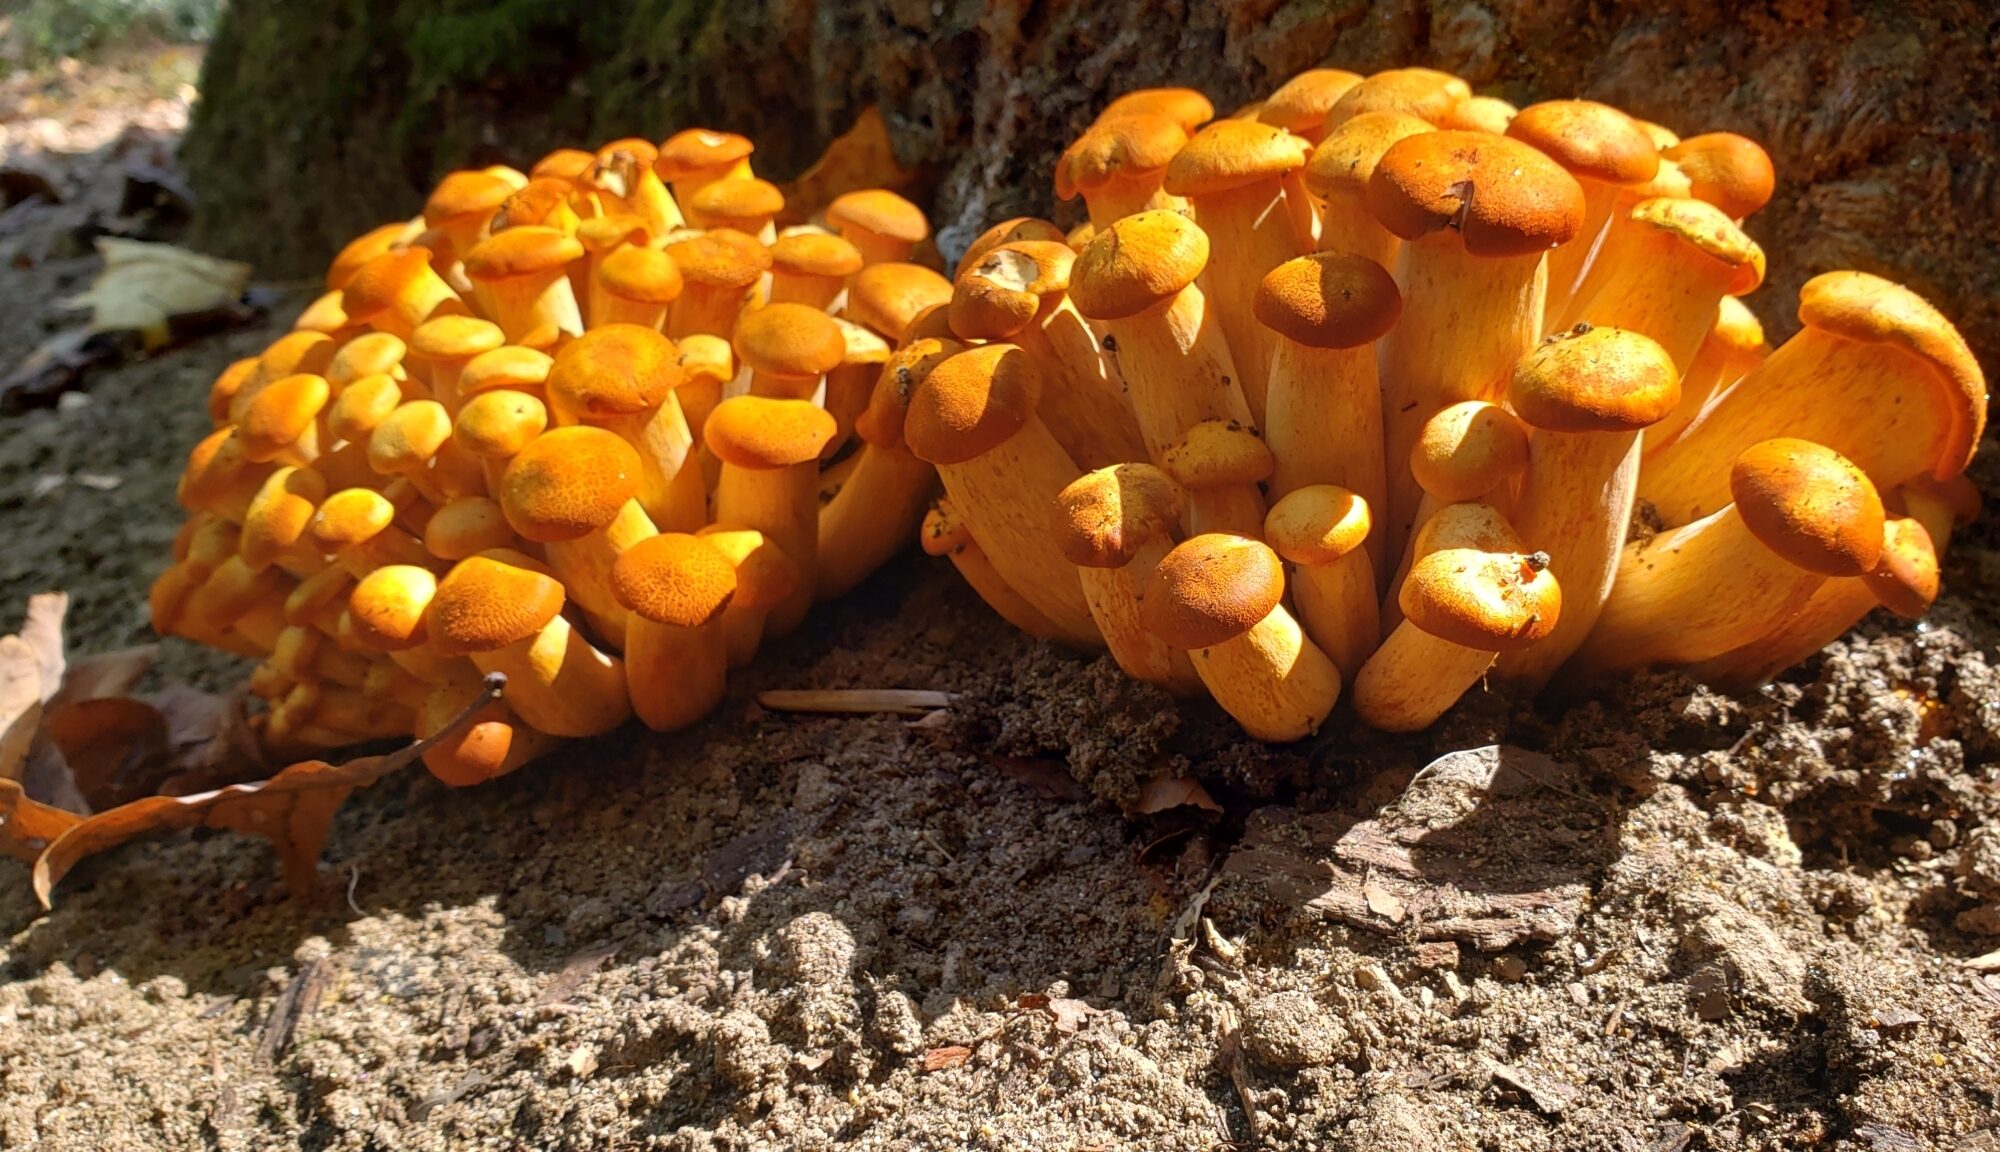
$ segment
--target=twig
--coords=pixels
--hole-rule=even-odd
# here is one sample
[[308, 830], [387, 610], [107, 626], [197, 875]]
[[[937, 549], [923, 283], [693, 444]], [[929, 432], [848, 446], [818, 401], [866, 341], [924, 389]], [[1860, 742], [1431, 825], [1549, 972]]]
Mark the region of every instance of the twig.
[[775, 690], [758, 693], [756, 697], [758, 704], [772, 711], [856, 715], [872, 714], [921, 715], [951, 706], [956, 700], [956, 694], [938, 691], [906, 689], [836, 689], [832, 690]]
[[1245, 1115], [1251, 1145], [1260, 1146], [1264, 1143], [1253, 1093], [1242, 1051], [1237, 1017], [1233, 1006], [1226, 1003], [1221, 1006], [1220, 1031], [1219, 1039], [1228, 1074], [1237, 1094]]
[[330, 978], [329, 957], [322, 956], [311, 961], [301, 970], [279, 996], [274, 1004], [255, 1057], [257, 1067], [271, 1068], [291, 1041], [298, 1023], [315, 1010]]

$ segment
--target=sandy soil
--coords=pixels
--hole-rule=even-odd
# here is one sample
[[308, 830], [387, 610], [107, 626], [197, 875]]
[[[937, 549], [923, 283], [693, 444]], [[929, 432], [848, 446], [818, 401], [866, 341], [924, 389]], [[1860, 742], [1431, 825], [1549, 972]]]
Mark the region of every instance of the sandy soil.
[[[362, 792], [338, 819], [317, 904], [285, 899], [268, 850], [236, 836], [200, 834], [139, 843], [79, 868], [39, 918], [22, 868], [0, 862], [0, 1147], [32, 1149], [886, 1148], [1499, 1150], [2000, 1149], [2000, 974], [1965, 962], [2000, 947], [2000, 668], [1992, 523], [1954, 540], [1945, 598], [1921, 628], [1871, 623], [1762, 695], [1729, 699], [1668, 676], [1537, 709], [1482, 695], [1419, 738], [1385, 739], [1337, 722], [1310, 746], [1273, 750], [1241, 741], [1211, 708], [1180, 709], [1093, 663], [1013, 635], [938, 566], [908, 557], [767, 656], [708, 723], [671, 739], [624, 731], [469, 793], [409, 773]], [[0, 421], [0, 605], [53, 585], [73, 592], [72, 642], [89, 650], [143, 639], [143, 592], [178, 522], [171, 486], [213, 372], [271, 337], [275, 326], [233, 334], [97, 377], [84, 403]], [[965, 694], [940, 720], [820, 719], [765, 713], [751, 697], [765, 687], [935, 687]], [[73, 256], [0, 271], [0, 340], [22, 349], [54, 322], [44, 302], [81, 287], [93, 262]], [[1198, 779], [1225, 809], [1126, 815], [1159, 774]], [[1426, 763], [1495, 742], [1519, 747], [1488, 788]], [[228, 663], [170, 642], [163, 676], [226, 683]], [[1333, 843], [1400, 844], [1405, 872], [1359, 865]], [[41, 477], [117, 475], [112, 491]]]

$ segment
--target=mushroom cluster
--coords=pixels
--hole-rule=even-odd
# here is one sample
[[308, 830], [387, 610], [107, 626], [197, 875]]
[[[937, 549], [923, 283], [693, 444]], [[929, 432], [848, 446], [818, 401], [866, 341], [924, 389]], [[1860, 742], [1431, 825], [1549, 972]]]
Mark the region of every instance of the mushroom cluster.
[[1804, 285], [1798, 334], [1772, 350], [1740, 298], [1763, 282], [1766, 256], [1741, 226], [1773, 193], [1772, 161], [1754, 141], [1721, 131], [1684, 138], [1598, 102], [1563, 99], [1516, 109], [1433, 69], [1407, 68], [1371, 75], [1314, 69], [1226, 119], [1191, 89], [1145, 89], [1116, 99], [1058, 160], [1056, 194], [1083, 199], [1089, 220], [1066, 234], [1045, 219], [1008, 219], [979, 237], [958, 267], [949, 304], [915, 318], [869, 406], [871, 444], [898, 446], [938, 469], [944, 492], [921, 534], [1005, 618], [1037, 636], [1109, 652], [1127, 673], [1183, 694], [1209, 694], [1257, 739], [1292, 741], [1315, 731], [1345, 691], [1360, 721], [1391, 732], [1423, 729], [1487, 677], [1527, 692], [1643, 667], [1676, 665], [1722, 685], [1748, 686], [1808, 657], [1877, 606], [1913, 618], [1937, 595], [1938, 553], [1978, 500], [1963, 473], [1986, 420], [1983, 374], [1952, 324], [1907, 288], [1861, 272], [1827, 272]]
[[526, 173], [503, 167], [453, 173], [440, 182], [417, 219], [383, 226], [346, 246], [292, 332], [220, 374], [207, 399], [215, 430], [193, 449], [178, 490], [189, 517], [149, 598], [155, 629], [261, 659], [250, 688], [268, 703], [255, 720], [270, 747], [303, 748], [438, 731], [479, 695], [486, 673], [505, 673], [508, 689], [467, 731], [426, 754], [430, 770], [449, 783], [473, 783], [511, 771], [563, 738], [600, 734], [634, 715], [661, 731], [691, 724], [719, 702], [728, 670], [747, 664], [762, 643], [797, 628], [813, 603], [847, 592], [918, 532], [935, 482], [929, 464], [857, 441], [879, 373], [917, 309], [950, 299], [949, 281], [911, 259], [929, 231], [919, 208], [885, 189], [836, 197], [813, 222], [779, 229], [785, 195], [752, 172], [749, 139], [695, 128], [656, 145], [636, 139], [549, 154]]

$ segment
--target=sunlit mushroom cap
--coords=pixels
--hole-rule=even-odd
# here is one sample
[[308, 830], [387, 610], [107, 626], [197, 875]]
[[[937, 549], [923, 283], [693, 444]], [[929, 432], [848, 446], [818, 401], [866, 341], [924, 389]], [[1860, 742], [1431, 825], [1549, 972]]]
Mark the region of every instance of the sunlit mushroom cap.
[[891, 340], [901, 340], [914, 317], [927, 308], [948, 303], [952, 295], [952, 284], [936, 271], [916, 264], [900, 262], [884, 262], [871, 265], [853, 276], [849, 282], [846, 318], [867, 325]]
[[435, 317], [418, 326], [412, 333], [408, 345], [408, 351], [428, 360], [463, 360], [500, 347], [505, 343], [505, 337], [498, 325], [477, 317], [452, 315]]
[[970, 244], [954, 272], [954, 276], [961, 276], [988, 252], [1002, 245], [1019, 240], [1040, 240], [1065, 242], [1064, 231], [1045, 219], [1026, 217], [1014, 217], [1002, 221], [989, 228]]
[[837, 228], [848, 228], [907, 243], [915, 243], [929, 236], [929, 224], [921, 209], [900, 195], [884, 189], [867, 189], [846, 193], [835, 198], [825, 209], [827, 223]]
[[1123, 217], [1097, 234], [1079, 256], [1071, 272], [1070, 297], [1080, 313], [1094, 319], [1117, 319], [1131, 316], [1172, 298], [1197, 278], [1209, 260], [1209, 240], [1205, 232], [1187, 217], [1174, 211], [1154, 210]]
[[349, 488], [330, 494], [318, 507], [309, 530], [322, 546], [332, 550], [366, 542], [390, 527], [396, 513], [395, 506], [381, 494], [369, 488]]
[[1469, 254], [1490, 257], [1524, 256], [1547, 250], [1573, 239], [1583, 224], [1585, 198], [1578, 182], [1551, 159], [1517, 140], [1480, 133], [1440, 131], [1408, 137], [1390, 146], [1378, 165], [1366, 191], [1367, 208], [1383, 226], [1405, 240], [1416, 240], [1448, 227], [1459, 232]]
[[539, 389], [544, 385], [554, 362], [546, 352], [517, 345], [508, 345], [476, 356], [462, 368], [457, 385], [462, 398], [495, 389]]
[[453, 561], [460, 560], [494, 548], [505, 547], [515, 542], [515, 533], [498, 501], [485, 496], [464, 496], [449, 501], [429, 517], [424, 526], [423, 542], [427, 551], [441, 559]]
[[1353, 348], [1370, 343], [1387, 334], [1401, 314], [1402, 299], [1392, 276], [1372, 259], [1347, 253], [1322, 252], [1289, 260], [1271, 271], [1261, 283], [1253, 305], [1256, 318], [1267, 327], [1296, 343], [1315, 348]]
[[637, 542], [620, 554], [611, 571], [612, 591], [621, 604], [648, 621], [683, 628], [697, 628], [718, 619], [737, 591], [736, 565], [707, 539], [685, 533], [664, 533]]
[[407, 565], [387, 565], [370, 572], [360, 580], [350, 592], [347, 611], [353, 633], [371, 647], [386, 651], [401, 651], [421, 645], [428, 639], [427, 612], [438, 588], [437, 578], [425, 568]]
[[754, 371], [792, 377], [812, 377], [821, 375], [840, 365], [846, 355], [846, 339], [839, 324], [821, 310], [801, 303], [775, 303], [745, 312], [737, 322], [733, 346], [740, 360]]
[[1884, 540], [1884, 508], [1875, 487], [1856, 465], [1830, 448], [1799, 439], [1779, 438], [1754, 444], [1739, 455], [1731, 468], [1730, 489], [1738, 514], [1754, 536], [1768, 548], [1800, 568], [1833, 578], [1865, 575], [1879, 560]]
[[310, 374], [297, 374], [278, 379], [258, 390], [245, 406], [238, 428], [245, 457], [256, 462], [268, 461], [298, 440], [314, 423], [329, 401], [331, 388], [323, 377]]
[[1524, 107], [1510, 122], [1506, 134], [1543, 152], [1578, 178], [1616, 185], [1641, 184], [1653, 178], [1659, 166], [1659, 151], [1648, 134], [1626, 113], [1609, 105], [1587, 100], [1555, 100]]
[[561, 612], [565, 602], [563, 583], [548, 575], [482, 555], [459, 561], [439, 584], [430, 603], [428, 625], [432, 645], [446, 656], [495, 650], [535, 636]]
[[259, 357], [244, 357], [227, 365], [211, 384], [207, 399], [207, 409], [213, 422], [219, 425], [228, 422], [236, 399], [244, 387], [256, 378], [260, 368]]
[[536, 162], [529, 172], [531, 178], [553, 177], [574, 181], [586, 173], [597, 159], [593, 153], [579, 149], [569, 148], [560, 148], [550, 152]]
[[770, 268], [771, 256], [764, 246], [753, 237], [733, 229], [716, 228], [668, 245], [665, 251], [675, 261], [686, 283], [721, 289], [747, 288]]
[[761, 179], [749, 178], [713, 181], [690, 196], [685, 207], [708, 220], [733, 224], [761, 222], [777, 215], [785, 206], [784, 195], [777, 186]]
[[1119, 568], [1133, 561], [1139, 550], [1152, 541], [1170, 539], [1185, 511], [1183, 491], [1164, 471], [1147, 464], [1125, 462], [1089, 472], [1067, 485], [1058, 495], [1051, 509], [1052, 535], [1064, 557], [1080, 567]]
[[429, 264], [433, 254], [429, 247], [414, 246], [382, 252], [356, 269], [343, 289], [343, 302], [350, 319], [357, 323], [368, 323], [389, 310], [412, 286], [425, 279], [436, 277]]
[[239, 540], [239, 547], [244, 560], [254, 568], [261, 569], [276, 561], [282, 554], [304, 540], [318, 505], [326, 497], [326, 483], [319, 473], [288, 466], [275, 470], [265, 481], [251, 501], [245, 516]]
[[1214, 117], [1214, 104], [1204, 95], [1190, 87], [1140, 88], [1112, 99], [1098, 115], [1099, 121], [1136, 113], [1163, 114], [1190, 133]]
[[587, 424], [549, 430], [522, 449], [509, 464], [502, 477], [498, 496], [509, 521], [523, 538], [537, 542], [557, 542], [579, 538], [611, 523], [638, 491], [641, 466], [636, 451], [619, 435]]
[[1426, 553], [1412, 564], [1399, 596], [1399, 603], [1409, 623], [1434, 637], [1477, 650], [1512, 651], [1545, 638], [1555, 629], [1561, 606], [1561, 590], [1544, 557], [1512, 551], [1490, 551], [1474, 548], [1447, 548]]
[[329, 266], [325, 279], [325, 286], [331, 290], [342, 290], [358, 269], [402, 240], [410, 225], [406, 222], [396, 222], [379, 226], [350, 241], [335, 257]]
[[965, 339], [1004, 339], [1020, 331], [1040, 315], [1047, 297], [1067, 290], [1076, 254], [1060, 241], [1017, 241], [992, 249], [976, 265], [959, 275], [947, 316], [953, 333]]
[[392, 475], [425, 467], [452, 435], [452, 420], [442, 405], [430, 399], [403, 403], [370, 433], [367, 450], [370, 464], [379, 474]]
[[1373, 521], [1366, 501], [1356, 493], [1339, 486], [1321, 484], [1301, 487], [1288, 493], [1269, 508], [1264, 523], [1264, 538], [1281, 557], [1291, 563], [1313, 566], [1330, 564], [1353, 552], [1365, 542]]
[[711, 334], [689, 334], [678, 341], [679, 362], [687, 381], [702, 379], [716, 381], [728, 381], [736, 376], [736, 368], [733, 349], [727, 339]]
[[1200, 196], [1224, 192], [1263, 180], [1275, 180], [1304, 166], [1310, 144], [1280, 127], [1256, 121], [1229, 119], [1212, 122], [1194, 135], [1168, 165], [1163, 186], [1168, 193], [1184, 196]]
[[1273, 91], [1262, 103], [1257, 114], [1259, 120], [1295, 133], [1311, 132], [1319, 128], [1340, 98], [1364, 79], [1359, 74], [1338, 69], [1316, 68], [1299, 73]]
[[870, 395], [869, 403], [854, 421], [855, 432], [866, 442], [877, 447], [891, 449], [904, 447], [904, 430], [911, 399], [918, 387], [937, 366], [965, 349], [965, 345], [950, 339], [920, 337], [906, 342], [889, 355]]
[[1433, 122], [1469, 95], [1469, 88], [1462, 80], [1445, 73], [1423, 68], [1388, 69], [1369, 76], [1343, 93], [1328, 112], [1325, 122], [1335, 125], [1365, 113], [1390, 112], [1413, 116]]
[[679, 132], [665, 140], [659, 147], [653, 165], [655, 173], [663, 180], [673, 181], [695, 176], [734, 164], [754, 152], [754, 143], [741, 135], [702, 128], [691, 128]]
[[1409, 465], [1421, 488], [1439, 501], [1449, 504], [1479, 499], [1510, 478], [1519, 474], [1528, 466], [1530, 431], [1517, 416], [1495, 404], [1478, 400], [1455, 403], [1437, 412], [1424, 424], [1410, 454]]
[[1927, 612], [1940, 590], [1940, 578], [1938, 558], [1932, 539], [1921, 523], [1909, 517], [1891, 517], [1886, 520], [1882, 553], [1876, 565], [1862, 577], [1879, 603], [1893, 613], [1907, 619], [1918, 619]]
[[497, 281], [547, 273], [581, 257], [584, 253], [582, 245], [573, 237], [553, 228], [532, 226], [512, 228], [493, 235], [477, 244], [463, 259], [466, 277], [476, 282]]
[[258, 378], [262, 383], [297, 374], [324, 374], [340, 344], [324, 333], [306, 331], [289, 332], [272, 342], [258, 358]]
[[1775, 191], [1775, 170], [1769, 154], [1756, 142], [1732, 132], [1713, 132], [1690, 137], [1664, 149], [1664, 156], [1675, 163], [1688, 180], [1691, 194], [1717, 207], [1730, 217], [1739, 219], [1755, 213], [1767, 204]]
[[1209, 419], [1192, 424], [1179, 440], [1162, 453], [1160, 467], [1179, 484], [1190, 489], [1202, 489], [1258, 483], [1271, 475], [1276, 464], [1268, 446], [1257, 432], [1230, 419]]
[[1722, 209], [1698, 199], [1676, 198], [1651, 198], [1637, 203], [1628, 214], [1631, 222], [1671, 237], [1730, 270], [1730, 279], [1725, 290], [1730, 297], [1748, 293], [1762, 283], [1765, 272], [1765, 253]]
[[1194, 537], [1173, 548], [1158, 565], [1141, 604], [1141, 620], [1146, 629], [1174, 648], [1193, 649], [1210, 647], [1241, 636], [1269, 615], [1280, 603], [1285, 587], [1282, 563], [1276, 553], [1261, 541], [1241, 535], [1214, 533]]
[[587, 252], [602, 254], [614, 251], [623, 246], [648, 246], [651, 238], [650, 228], [644, 218], [633, 214], [613, 214], [580, 221], [574, 236]]
[[599, 326], [571, 340], [558, 352], [548, 372], [546, 386], [550, 399], [560, 411], [567, 411], [586, 421], [639, 414], [658, 407], [686, 378], [675, 343], [651, 327], [622, 323]]
[[574, 180], [566, 177], [543, 175], [531, 177], [528, 183], [512, 193], [499, 207], [490, 225], [494, 232], [514, 227], [550, 225], [572, 218], [563, 215], [570, 211], [569, 203], [576, 190]]
[[732, 607], [753, 611], [773, 607], [793, 595], [802, 582], [803, 575], [796, 562], [760, 531], [726, 525], [708, 525], [696, 534], [725, 556], [735, 568], [735, 593], [730, 603]]
[[1680, 378], [1670, 355], [1655, 341], [1638, 333], [1606, 326], [1557, 334], [1521, 358], [1511, 372], [1507, 400], [1521, 421], [1535, 428], [1564, 433], [1636, 432], [1667, 417], [1680, 401]]
[[541, 435], [548, 425], [547, 409], [541, 400], [526, 393], [510, 389], [496, 389], [475, 395], [463, 405], [456, 420], [453, 435], [459, 446], [476, 456], [489, 459], [510, 459]]
[[1363, 193], [1383, 155], [1397, 142], [1408, 137], [1436, 131], [1436, 127], [1422, 118], [1395, 112], [1370, 112], [1349, 119], [1327, 134], [1313, 150], [1308, 159], [1303, 178], [1306, 188], [1316, 196], [1327, 198], [1339, 191], [1359, 196]]
[[1092, 192], [1118, 178], [1135, 178], [1163, 171], [1188, 142], [1187, 132], [1177, 120], [1158, 113], [1133, 112], [1101, 118], [1070, 144], [1056, 163], [1054, 184], [1058, 198], [1069, 200], [1084, 192]]
[[628, 244], [612, 251], [599, 262], [596, 273], [596, 283], [614, 297], [643, 304], [665, 305], [674, 302], [683, 293], [684, 281], [678, 266], [666, 252], [652, 248]]
[[967, 349], [938, 363], [918, 385], [910, 399], [903, 432], [909, 451], [920, 459], [939, 465], [960, 463], [978, 457], [1014, 437], [1035, 415], [1044, 380], [1032, 357], [1014, 345], [995, 343]]
[[769, 247], [772, 272], [790, 275], [821, 277], [847, 277], [859, 271], [864, 265], [863, 255], [845, 238], [825, 232], [800, 231], [778, 237]]
[[828, 412], [807, 400], [771, 398], [749, 395], [727, 398], [715, 407], [702, 427], [706, 446], [725, 464], [763, 471], [814, 462], [837, 433], [837, 423]]
[[1507, 101], [1491, 96], [1475, 95], [1459, 102], [1438, 117], [1437, 127], [1455, 130], [1481, 131], [1498, 135], [1505, 134], [1512, 121], [1519, 113], [1519, 109]]

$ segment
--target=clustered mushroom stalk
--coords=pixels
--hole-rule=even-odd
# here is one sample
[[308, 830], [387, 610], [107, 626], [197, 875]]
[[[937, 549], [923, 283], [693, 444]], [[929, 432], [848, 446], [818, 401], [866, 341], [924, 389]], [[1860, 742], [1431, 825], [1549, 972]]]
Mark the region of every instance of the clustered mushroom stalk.
[[1517, 108], [1438, 71], [1413, 67], [1363, 76], [1328, 67], [1303, 73], [1222, 121], [1199, 92], [1145, 88], [1110, 103], [1056, 162], [1056, 196], [1084, 198], [1088, 219], [1071, 230], [1023, 216], [993, 223], [961, 257], [944, 314], [907, 309], [895, 392], [878, 385], [870, 449], [900, 442], [938, 464], [948, 496], [926, 516], [919, 538], [1017, 628], [1077, 647], [1104, 646], [1125, 673], [1184, 695], [1210, 697], [1260, 739], [1298, 739], [1319, 727], [1344, 691], [1361, 723], [1397, 732], [1426, 728], [1468, 692], [1589, 685], [1605, 674], [1666, 665], [1739, 689], [1784, 672], [1878, 607], [1913, 618], [1936, 596], [1936, 557], [1966, 513], [1964, 469], [1985, 425], [1985, 380], [1952, 325], [1909, 290], [1855, 271], [1815, 277], [1801, 293], [1801, 333], [1772, 350], [1742, 299], [1762, 286], [1766, 255], [1741, 227], [1774, 193], [1769, 155], [1728, 132], [1680, 136], [1600, 103], [1563, 99]]
[[[251, 719], [274, 757], [388, 736], [438, 733], [480, 695], [485, 672], [507, 674], [505, 694], [424, 759], [441, 780], [467, 786], [517, 769], [566, 739], [601, 733], [633, 715], [661, 730], [694, 724], [725, 697], [729, 671], [749, 665], [761, 645], [797, 627], [812, 603], [850, 591], [916, 536], [939, 481], [901, 439], [907, 387], [867, 410], [897, 343], [918, 314], [950, 302], [921, 209], [889, 190], [855, 190], [808, 214], [753, 172], [751, 140], [693, 128], [657, 144], [635, 138], [549, 154], [525, 173], [498, 166], [447, 175], [413, 220], [384, 225], [346, 245], [293, 331], [220, 374], [205, 399], [214, 430], [191, 451], [178, 493], [190, 517], [149, 597], [156, 628], [260, 660], [249, 685], [267, 705]], [[1060, 295], [1040, 324], [1096, 356], [1095, 340]]]

